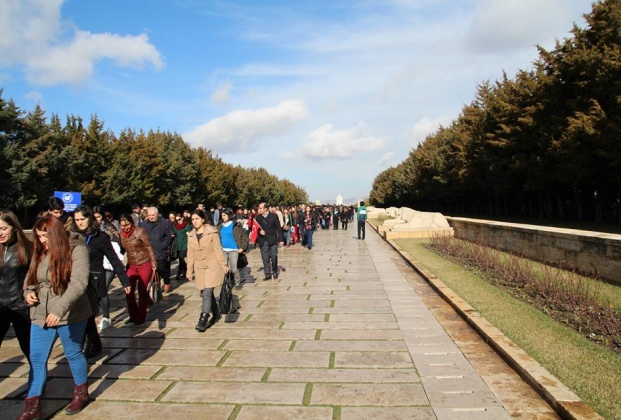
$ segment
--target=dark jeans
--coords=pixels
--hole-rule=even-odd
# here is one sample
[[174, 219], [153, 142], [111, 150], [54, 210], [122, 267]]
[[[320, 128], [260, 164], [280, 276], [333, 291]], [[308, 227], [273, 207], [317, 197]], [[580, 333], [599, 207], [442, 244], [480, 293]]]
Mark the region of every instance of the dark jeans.
[[302, 242], [304, 246], [309, 247], [307, 248], [311, 249], [313, 245], [312, 242], [313, 238], [314, 230], [310, 229], [308, 229], [304, 231], [304, 238]]
[[358, 223], [358, 239], [365, 239], [365, 233], [366, 225], [366, 221], [359, 220]]
[[187, 250], [179, 250], [178, 253], [178, 261], [179, 261], [177, 273], [177, 279], [179, 280], [182, 278], [187, 278], [187, 264], [185, 258], [186, 260], [187, 254]]
[[160, 259], [158, 260], [157, 261], [157, 270], [158, 274], [165, 285], [166, 285], [170, 284], [170, 280], [171, 262], [170, 262], [166, 259]]
[[343, 230], [347, 230], [348, 225], [348, 221], [346, 219], [341, 221], [342, 228]]
[[266, 240], [261, 247], [261, 255], [264, 267], [264, 273], [266, 276], [278, 273], [278, 244], [274, 245], [269, 245], [268, 241]]
[[110, 270], [105, 270], [106, 292], [106, 296], [99, 299], [99, 301], [102, 314], [103, 318], [110, 318], [110, 303], [109, 296], [107, 292], [115, 276], [115, 272]]

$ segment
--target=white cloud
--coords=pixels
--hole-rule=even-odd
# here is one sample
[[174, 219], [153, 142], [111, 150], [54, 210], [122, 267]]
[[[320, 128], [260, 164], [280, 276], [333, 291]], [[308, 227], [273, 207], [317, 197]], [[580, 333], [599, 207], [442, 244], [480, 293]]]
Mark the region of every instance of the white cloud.
[[393, 152], [386, 152], [379, 161], [378, 164], [378, 166], [383, 167], [387, 167], [395, 157], [395, 153]]
[[13, 2], [9, 0], [0, 0], [0, 39], [5, 40], [0, 42], [0, 65], [5, 66], [16, 64], [25, 64], [27, 80], [33, 85], [52, 86], [63, 83], [76, 84], [82, 83], [92, 76], [94, 65], [98, 60], [107, 59], [112, 60], [117, 66], [134, 68], [140, 70], [148, 63], [159, 70], [164, 64], [163, 59], [155, 47], [150, 43], [146, 34], [123, 36], [109, 33], [95, 34], [85, 31], [75, 30], [72, 38], [62, 40], [58, 39], [63, 31], [73, 32], [69, 24], [63, 24], [60, 20], [60, 10], [63, 0], [27, 0], [20, 2]]
[[435, 118], [425, 117], [418, 121], [414, 126], [412, 130], [413, 139], [415, 144], [421, 143], [425, 140], [427, 136], [436, 132], [437, 132], [440, 126], [449, 126], [453, 118], [441, 116]]
[[382, 149], [386, 143], [386, 139], [382, 137], [375, 137], [370, 134], [368, 129], [364, 123], [360, 123], [352, 128], [339, 130], [335, 130], [331, 124], [324, 124], [309, 134], [303, 149], [306, 157], [313, 159], [348, 158], [362, 152], [370, 152]]
[[24, 62], [31, 53], [38, 53], [47, 43], [55, 41], [61, 30], [60, 11], [63, 0], [23, 0], [19, 1], [9, 0], [0, 0], [0, 65], [4, 66]]
[[292, 131], [295, 124], [308, 116], [308, 111], [304, 102], [297, 100], [286, 100], [273, 107], [249, 110], [236, 110], [224, 116], [216, 118], [202, 125], [183, 135], [184, 139], [193, 145], [207, 148], [219, 153], [248, 153], [254, 151], [259, 140], [272, 137], [279, 137]]
[[230, 98], [230, 93], [233, 88], [233, 84], [229, 82], [220, 84], [214, 92], [211, 97], [211, 101], [216, 104], [224, 104], [228, 102]]
[[474, 48], [485, 51], [502, 52], [513, 49], [531, 49], [543, 39], [548, 39], [563, 30], [568, 31], [567, 21], [571, 15], [571, 5], [565, 0], [505, 0], [501, 1], [493, 0], [481, 0], [477, 8], [478, 12], [473, 21], [467, 39]]
[[282, 152], [281, 152], [279, 156], [279, 157], [281, 160], [290, 161], [294, 160], [298, 153], [292, 150], [286, 150]]

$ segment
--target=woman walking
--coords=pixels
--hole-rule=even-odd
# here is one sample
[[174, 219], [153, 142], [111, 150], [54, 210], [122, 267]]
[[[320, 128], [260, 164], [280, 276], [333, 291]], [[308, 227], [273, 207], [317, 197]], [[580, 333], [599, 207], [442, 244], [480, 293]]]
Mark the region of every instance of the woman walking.
[[302, 222], [301, 221], [303, 239], [302, 241], [302, 245], [307, 247], [311, 251], [313, 244], [313, 235], [316, 228], [316, 221], [315, 216], [311, 210], [310, 206], [307, 205], [305, 211]]
[[18, 420], [36, 419], [41, 417], [41, 407], [40, 402], [47, 377], [47, 363], [56, 339], [60, 337], [64, 352], [74, 380], [74, 398], [66, 409], [66, 414], [75, 414], [81, 411], [88, 403], [87, 362], [81, 350], [86, 323], [92, 312], [86, 290], [89, 274], [89, 255], [84, 240], [75, 232], [66, 232], [61, 221], [52, 215], [47, 215], [37, 220], [34, 226], [34, 251], [32, 261], [26, 278], [25, 301], [30, 307], [30, 316], [32, 321], [30, 345], [30, 354], [33, 376], [23, 408]]
[[[121, 238], [122, 247], [127, 253], [128, 268], [126, 273], [130, 283], [130, 291], [126, 295], [126, 300], [128, 309], [129, 317], [125, 324], [128, 325], [139, 325], [145, 322], [147, 313], [148, 303], [147, 285], [151, 278], [152, 272], [157, 268], [157, 262], [147, 233], [143, 228], [134, 226], [132, 216], [128, 214], [124, 214], [120, 216]], [[137, 303], [135, 293], [137, 288], [139, 300]]]
[[[229, 269], [225, 260], [224, 255], [217, 228], [206, 223], [206, 216], [203, 210], [194, 210], [191, 215], [191, 221], [194, 228], [188, 235], [188, 255], [187, 260], [188, 272], [196, 283], [196, 288], [201, 291], [202, 301], [201, 315], [195, 328], [198, 332], [203, 332], [218, 321], [220, 316], [218, 301], [225, 274]], [[214, 313], [208, 323], [209, 312]]]
[[[0, 346], [10, 326], [12, 325], [20, 347], [30, 364], [30, 339], [31, 323], [28, 311], [28, 305], [24, 302], [23, 288], [33, 251], [33, 243], [27, 239], [18, 219], [12, 211], [5, 209], [0, 211], [0, 248], [3, 256], [0, 260]], [[29, 376], [29, 384], [32, 378], [32, 367]]]
[[187, 280], [187, 266], [186, 262], [187, 254], [187, 233], [191, 231], [192, 227], [191, 223], [186, 220], [180, 212], [175, 217], [175, 222], [173, 226], [174, 232], [176, 235], [176, 242], [178, 258], [177, 279], [178, 282], [183, 282]]
[[[111, 323], [110, 310], [110, 301], [108, 291], [114, 278], [116, 275], [114, 268], [108, 259], [104, 257], [103, 262], [104, 271], [105, 273], [106, 295], [99, 300], [100, 307], [102, 313], [102, 317], [98, 325], [99, 331], [102, 331], [110, 327]], [[99, 206], [95, 206], [91, 209], [95, 219], [99, 226], [99, 230], [107, 234], [110, 239], [113, 248], [119, 260], [123, 261], [123, 255], [121, 251], [120, 236], [120, 231], [112, 224], [106, 222], [103, 211]], [[136, 217], [137, 216], [132, 215], [135, 221]]]
[[[116, 274], [118, 275], [126, 294], [130, 292], [129, 280], [125, 272], [123, 264], [119, 259], [113, 247], [109, 236], [100, 230], [91, 208], [85, 205], [80, 205], [75, 210], [73, 220], [75, 225], [74, 230], [83, 237], [89, 250], [90, 266], [90, 280], [95, 287], [98, 299], [102, 300], [107, 297], [107, 288], [109, 285], [106, 281], [106, 276], [104, 268], [104, 257], [110, 262]], [[102, 349], [102, 345], [95, 321], [96, 312], [88, 320], [85, 333], [85, 337], [83, 351], [87, 358], [92, 357], [100, 353]]]
[[232, 210], [227, 208], [222, 212], [222, 223], [220, 226], [220, 233], [221, 243], [229, 270], [233, 274], [236, 290], [241, 290], [241, 277], [237, 265], [239, 255], [243, 253], [248, 247], [248, 237], [241, 226], [234, 221], [234, 214]]

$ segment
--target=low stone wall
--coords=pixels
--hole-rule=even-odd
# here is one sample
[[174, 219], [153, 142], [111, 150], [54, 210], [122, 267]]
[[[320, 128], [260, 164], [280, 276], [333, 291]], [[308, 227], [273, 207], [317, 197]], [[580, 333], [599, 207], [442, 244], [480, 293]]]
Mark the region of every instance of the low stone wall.
[[475, 242], [480, 241], [490, 246], [497, 247], [505, 251], [518, 253], [536, 260], [556, 264], [560, 264], [567, 268], [575, 268], [586, 273], [596, 273], [602, 278], [621, 285], [621, 235], [532, 225], [499, 222], [464, 218], [446, 217], [453, 229], [455, 237]]
[[373, 207], [368, 207], [368, 218], [371, 219], [389, 218], [385, 220], [378, 226], [377, 230], [386, 240], [406, 238], [423, 238], [438, 235], [452, 235], [453, 231], [445, 217], [440, 213], [421, 212], [405, 207], [398, 208], [392, 207], [386, 209]]

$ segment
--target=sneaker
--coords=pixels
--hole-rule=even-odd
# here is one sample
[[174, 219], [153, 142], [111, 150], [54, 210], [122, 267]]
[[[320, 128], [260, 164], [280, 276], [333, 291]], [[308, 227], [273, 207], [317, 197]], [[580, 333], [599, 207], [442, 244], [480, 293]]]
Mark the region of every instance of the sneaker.
[[132, 318], [127, 319], [124, 323], [124, 325], [132, 325], [136, 324], [136, 321]]
[[166, 293], [168, 293], [169, 292], [171, 288], [170, 284], [164, 284], [163, 288], [163, 292]]
[[100, 332], [109, 328], [111, 324], [111, 322], [110, 318], [102, 318], [98, 325], [99, 329]]
[[240, 284], [236, 285], [235, 284], [234, 290], [238, 291], [242, 290], [242, 285]]

